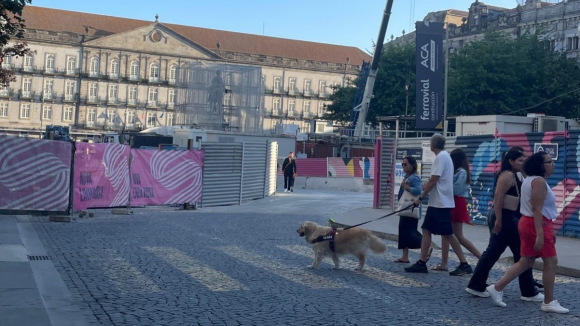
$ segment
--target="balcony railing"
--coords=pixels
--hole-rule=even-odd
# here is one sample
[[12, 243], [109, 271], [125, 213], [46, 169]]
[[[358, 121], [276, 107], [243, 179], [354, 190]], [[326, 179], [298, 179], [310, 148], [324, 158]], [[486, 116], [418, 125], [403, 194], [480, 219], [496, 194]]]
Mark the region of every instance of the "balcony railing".
[[65, 93], [63, 101], [64, 100], [66, 102], [72, 102], [76, 101], [77, 95], [78, 94], [66, 94]]
[[2, 63], [2, 68], [4, 69], [8, 69], [8, 70], [12, 69], [13, 65], [10, 63]]
[[35, 92], [29, 91], [20, 91], [20, 99], [33, 99], [35, 95]]
[[313, 93], [311, 89], [305, 89], [303, 95], [309, 97], [313, 96]]
[[100, 77], [100, 73], [98, 72], [89, 72], [88, 76], [93, 78], [97, 78]]
[[155, 100], [148, 100], [147, 103], [147, 107], [159, 107], [159, 102]]
[[141, 81], [141, 77], [138, 75], [130, 75], [128, 78], [129, 81]]
[[44, 70], [45, 73], [53, 74], [56, 71], [54, 67], [46, 67]]
[[315, 115], [311, 112], [303, 112], [303, 118], [306, 119], [312, 119], [314, 116]]
[[176, 79], [169, 79], [169, 81], [168, 81], [170, 85], [175, 85], [176, 83]]
[[86, 103], [93, 104], [99, 104], [103, 101], [102, 100], [100, 97], [96, 96], [88, 96], [86, 99]]
[[175, 105], [175, 103], [173, 102], [168, 102], [167, 106], [169, 109], [173, 109]]
[[329, 94], [325, 92], [319, 92], [318, 97], [321, 98], [327, 98]]
[[66, 71], [66, 75], [71, 76], [78, 76], [78, 70], [76, 69], [67, 69]]
[[22, 70], [25, 72], [34, 72], [34, 67], [30, 65], [23, 65]]
[[52, 101], [56, 99], [56, 94], [53, 92], [43, 92], [42, 97], [42, 99], [43, 101], [47, 100]]
[[7, 97], [11, 97], [13, 92], [12, 91], [10, 88], [3, 88], [5, 89], [0, 89], [0, 97], [7, 98]]
[[281, 109], [273, 109], [271, 115], [274, 116], [280, 117], [283, 116], [283, 113]]
[[289, 89], [288, 94], [288, 95], [292, 95], [295, 96], [300, 94], [298, 93], [300, 93], [298, 89], [294, 88], [295, 89]]
[[149, 77], [148, 80], [149, 82], [153, 83], [157, 83], [161, 80], [160, 79], [159, 77]]
[[109, 105], [119, 105], [120, 103], [120, 102], [119, 98], [113, 97], [109, 97], [106, 104]]
[[282, 87], [274, 87], [273, 89], [273, 93], [276, 94], [281, 94], [283, 92]]
[[136, 100], [138, 99], [130, 99], [127, 101], [127, 105], [130, 106], [136, 106], [140, 103]]
[[290, 118], [296, 118], [298, 115], [299, 114], [295, 111], [288, 111], [287, 116]]

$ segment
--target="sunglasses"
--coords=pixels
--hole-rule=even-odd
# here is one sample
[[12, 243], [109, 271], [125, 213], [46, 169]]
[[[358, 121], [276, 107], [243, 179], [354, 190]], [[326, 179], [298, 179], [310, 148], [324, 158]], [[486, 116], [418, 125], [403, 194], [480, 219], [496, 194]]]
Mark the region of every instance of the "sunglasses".
[[410, 164], [407, 163], [402, 163], [402, 166], [406, 166]]

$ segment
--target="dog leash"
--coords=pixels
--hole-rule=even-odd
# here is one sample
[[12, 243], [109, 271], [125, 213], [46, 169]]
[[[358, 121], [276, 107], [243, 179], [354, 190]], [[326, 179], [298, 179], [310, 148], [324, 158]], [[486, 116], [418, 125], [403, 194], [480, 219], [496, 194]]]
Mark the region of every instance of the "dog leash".
[[352, 228], [360, 226], [377, 220], [391, 216], [397, 214], [410, 208], [412, 212], [417, 206], [416, 206], [413, 204], [410, 205], [404, 208], [394, 212], [392, 212], [388, 214], [375, 219], [371, 220], [361, 223], [351, 226], [344, 228], [342, 231]]

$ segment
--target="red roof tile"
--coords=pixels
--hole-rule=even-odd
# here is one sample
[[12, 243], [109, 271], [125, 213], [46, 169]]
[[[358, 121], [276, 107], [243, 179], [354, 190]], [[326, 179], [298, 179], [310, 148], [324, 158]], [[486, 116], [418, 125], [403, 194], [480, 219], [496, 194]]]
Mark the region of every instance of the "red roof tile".
[[[211, 50], [217, 50], [217, 43], [220, 43], [220, 50], [227, 51], [310, 60], [344, 64], [348, 56], [351, 64], [360, 65], [363, 60], [369, 61], [371, 57], [366, 53], [356, 47], [327, 44], [240, 33], [165, 23], [161, 23], [183, 36]], [[70, 32], [80, 34], [85, 34], [85, 28], [90, 28], [88, 35], [105, 36], [125, 32], [154, 23], [150, 21], [146, 21], [101, 15], [30, 6], [25, 6], [22, 16], [25, 20], [26, 28], [54, 31]]]

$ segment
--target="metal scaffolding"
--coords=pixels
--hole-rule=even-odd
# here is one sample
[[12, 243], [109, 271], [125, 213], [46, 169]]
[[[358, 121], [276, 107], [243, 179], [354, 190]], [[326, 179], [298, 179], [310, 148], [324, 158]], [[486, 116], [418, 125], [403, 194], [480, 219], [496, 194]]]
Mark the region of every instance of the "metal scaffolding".
[[231, 131], [250, 133], [262, 133], [263, 100], [264, 94], [262, 82], [262, 69], [258, 66], [239, 65], [223, 63], [217, 64], [210, 64], [202, 62], [192, 62], [182, 66], [178, 77], [181, 86], [177, 93], [176, 116], [175, 125], [194, 125], [205, 129]]

